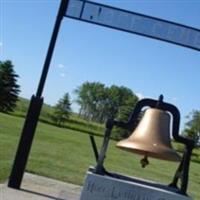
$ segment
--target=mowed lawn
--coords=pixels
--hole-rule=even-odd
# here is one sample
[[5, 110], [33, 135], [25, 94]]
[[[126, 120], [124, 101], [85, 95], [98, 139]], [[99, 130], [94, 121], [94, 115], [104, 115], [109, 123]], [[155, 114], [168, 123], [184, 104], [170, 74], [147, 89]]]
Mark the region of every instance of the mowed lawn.
[[[38, 123], [38, 125], [34, 141], [28, 163], [26, 171], [37, 174], [77, 184], [83, 184], [86, 171], [90, 165], [95, 165], [95, 161], [91, 145], [90, 144], [89, 136], [80, 132], [67, 129], [60, 128], [50, 125], [42, 123]], [[168, 184], [172, 178], [177, 166], [177, 163], [162, 161], [154, 159], [150, 159], [150, 164], [144, 170], [140, 165], [140, 156], [119, 150], [115, 146], [116, 141], [111, 141], [107, 155], [105, 165], [107, 170], [147, 179], [157, 181]], [[8, 178], [16, 151], [24, 120], [25, 119], [0, 113], [0, 179], [2, 183], [4, 181]], [[191, 162], [189, 188], [189, 194], [197, 200], [200, 200], [200, 164], [197, 162]], [[99, 148], [102, 141], [102, 137], [95, 137]]]

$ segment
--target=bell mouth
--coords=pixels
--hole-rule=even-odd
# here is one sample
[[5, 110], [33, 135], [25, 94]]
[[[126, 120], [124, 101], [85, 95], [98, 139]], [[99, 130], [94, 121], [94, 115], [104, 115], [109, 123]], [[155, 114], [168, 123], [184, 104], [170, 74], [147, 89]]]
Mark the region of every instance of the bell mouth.
[[168, 161], [172, 161], [177, 162], [181, 161], [181, 156], [173, 149], [166, 147], [161, 144], [156, 144], [158, 145], [152, 144], [145, 144], [138, 142], [133, 142], [128, 140], [128, 138], [117, 143], [116, 146], [117, 147], [123, 150], [141, 155], [154, 158]]

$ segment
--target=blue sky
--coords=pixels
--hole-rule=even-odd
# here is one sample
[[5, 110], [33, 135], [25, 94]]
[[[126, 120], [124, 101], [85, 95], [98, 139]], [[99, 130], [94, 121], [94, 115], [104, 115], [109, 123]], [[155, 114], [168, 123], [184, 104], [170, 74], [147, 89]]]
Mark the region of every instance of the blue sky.
[[[73, 101], [73, 90], [86, 81], [99, 81], [108, 86], [113, 84], [127, 86], [140, 96], [145, 97], [157, 98], [160, 94], [164, 95], [166, 101], [176, 105], [181, 112], [182, 120], [183, 125], [186, 115], [194, 109], [200, 109], [200, 94], [199, 90], [200, 66], [200, 52], [159, 41], [94, 25], [65, 18], [62, 22], [61, 28], [58, 37], [49, 73], [43, 94], [45, 101], [53, 106], [57, 101], [65, 92], [69, 92]], [[28, 98], [35, 94], [49, 43], [60, 1], [54, 0], [0, 0], [0, 60], [11, 59], [15, 67], [16, 73], [20, 75], [19, 83], [21, 86], [21, 96]], [[199, 28], [200, 28], [200, 1], [196, 0], [170, 0], [166, 1], [152, 0], [97, 0], [99, 2], [141, 13]], [[76, 104], [72, 108], [77, 109]]]

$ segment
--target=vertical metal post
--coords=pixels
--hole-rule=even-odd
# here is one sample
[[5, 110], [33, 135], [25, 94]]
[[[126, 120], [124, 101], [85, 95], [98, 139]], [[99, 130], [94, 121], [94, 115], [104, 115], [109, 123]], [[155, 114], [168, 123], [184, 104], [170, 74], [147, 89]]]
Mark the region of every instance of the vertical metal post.
[[98, 152], [96, 143], [93, 135], [88, 136], [90, 137], [90, 139], [92, 146], [94, 154], [96, 161], [98, 161], [99, 157], [99, 153]]
[[26, 165], [32, 144], [34, 137], [35, 132], [37, 125], [38, 120], [43, 103], [42, 93], [43, 91], [48, 72], [55, 45], [61, 22], [65, 13], [66, 12], [69, 0], [62, 0], [59, 9], [54, 27], [50, 42], [48, 49], [41, 76], [37, 91], [36, 96], [34, 95], [32, 96], [24, 125], [16, 154], [9, 180], [8, 185], [8, 186], [13, 188], [18, 189], [20, 188], [26, 166]]
[[108, 119], [106, 123], [106, 129], [104, 135], [103, 143], [101, 148], [100, 153], [98, 157], [97, 164], [95, 168], [95, 173], [100, 174], [104, 174], [106, 172], [103, 165], [104, 164], [104, 160], [106, 155], [106, 153], [109, 143], [111, 133], [114, 123], [115, 122], [111, 119]]

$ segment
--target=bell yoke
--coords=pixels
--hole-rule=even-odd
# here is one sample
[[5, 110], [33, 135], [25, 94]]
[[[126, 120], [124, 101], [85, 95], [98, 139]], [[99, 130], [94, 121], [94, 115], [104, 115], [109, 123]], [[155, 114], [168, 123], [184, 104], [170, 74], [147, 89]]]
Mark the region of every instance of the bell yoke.
[[[177, 192], [185, 195], [187, 190], [188, 182], [189, 167], [192, 150], [194, 147], [194, 141], [179, 135], [180, 114], [178, 109], [174, 105], [167, 103], [163, 102], [163, 95], [160, 95], [159, 100], [149, 99], [143, 99], [138, 102], [128, 122], [124, 122], [113, 120], [108, 120], [106, 124], [106, 128], [103, 142], [99, 156], [98, 155], [97, 165], [94, 170], [95, 173], [100, 174], [106, 174], [111, 175], [111, 173], [107, 172], [103, 165], [107, 150], [112, 129], [115, 126], [123, 128], [132, 131], [132, 134], [126, 139], [120, 141], [115, 145], [119, 148], [126, 151], [142, 155], [145, 157], [141, 161], [142, 167], [144, 167], [149, 163], [148, 158], [149, 157], [170, 161], [180, 161], [180, 163], [172, 181], [169, 185], [169, 190], [175, 188]], [[185, 145], [185, 150], [182, 157], [172, 148], [170, 136], [174, 138], [174, 140]], [[135, 124], [140, 116], [142, 111], [144, 113], [142, 118], [136, 127]], [[177, 185], [178, 181], [182, 182], [179, 189]], [[144, 108], [148, 108], [144, 111], [142, 109]], [[171, 128], [172, 132], [169, 132]]]

